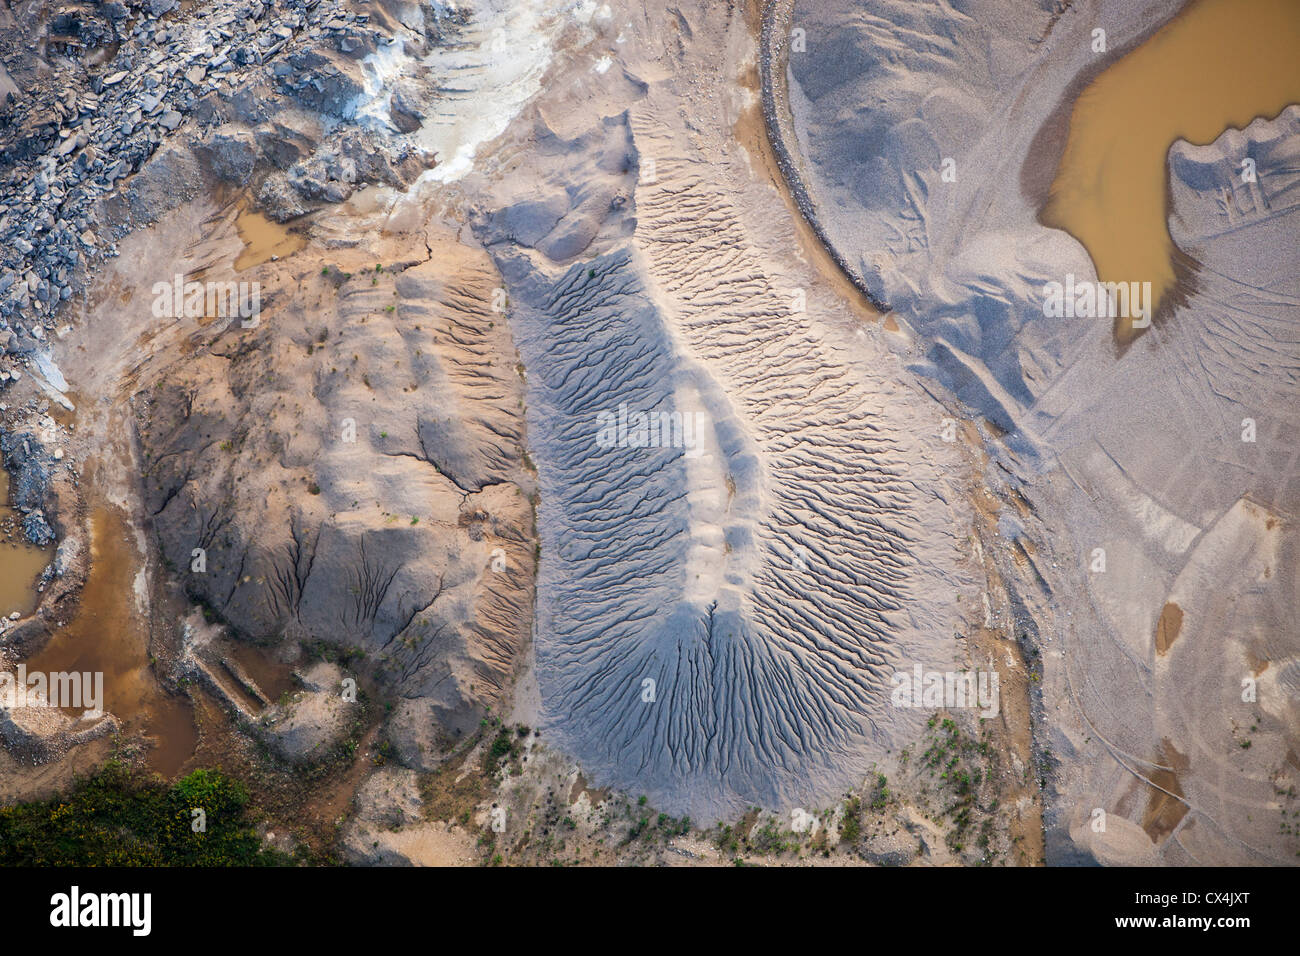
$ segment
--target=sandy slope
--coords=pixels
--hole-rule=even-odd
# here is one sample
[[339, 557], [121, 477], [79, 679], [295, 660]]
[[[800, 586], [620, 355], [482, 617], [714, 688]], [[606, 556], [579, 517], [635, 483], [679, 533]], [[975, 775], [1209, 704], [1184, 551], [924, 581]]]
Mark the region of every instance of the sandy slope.
[[[963, 520], [955, 486], [942, 469], [961, 470], [954, 451], [939, 440], [939, 408], [908, 387], [908, 376], [807, 266], [789, 257], [796, 241], [781, 197], [753, 184], [748, 162], [728, 135], [742, 105], [734, 100], [753, 42], [743, 19], [715, 10], [679, 7], [614, 21], [609, 33], [628, 36], [605, 73], [572, 65], [552, 82], [516, 135], [537, 137], [538, 149], [514, 160], [494, 199], [518, 190], [520, 199], [482, 217], [477, 230], [507, 280], [515, 336], [529, 374], [530, 439], [541, 482], [537, 673], [545, 722], [596, 781], [647, 793], [661, 806], [707, 820], [749, 805], [823, 804], [916, 734], [925, 714], [888, 706], [889, 679], [896, 669], [952, 667], [961, 620], [955, 593], [969, 582], [958, 569]], [[620, 407], [702, 417], [696, 447], [599, 447], [598, 416]]]
[[[1040, 289], [1047, 280], [1096, 275], [1082, 247], [1070, 235], [1038, 225], [1037, 210], [1055, 167], [1071, 96], [1097, 68], [1088, 45], [1092, 28], [1104, 22], [1113, 54], [1176, 13], [1177, 3], [1078, 3], [1060, 15], [991, 1], [971, 6], [796, 1], [789, 23], [807, 30], [810, 53], [790, 60], [792, 123], [816, 214], [845, 261], [920, 334], [926, 357], [914, 367], [944, 384], [972, 417], [987, 417], [1009, 433], [992, 451], [1036, 512], [1038, 557], [1011, 579], [1041, 648], [1046, 667], [1038, 738], [1058, 767], [1050, 776], [1049, 859], [1055, 861], [1246, 863], [1293, 861], [1297, 849], [1291, 819], [1297, 774], [1295, 530], [1297, 313], [1296, 108], [1200, 147], [1175, 144], [1169, 154], [1171, 235], [1182, 251], [1202, 263], [1173, 312], [1126, 351], [1115, 351], [1108, 321], [1045, 318]], [[1259, 184], [1245, 187], [1235, 173], [1244, 155], [1259, 156]], [[1104, 833], [1091, 827], [1097, 808], [1109, 814]], [[955, 160], [955, 183], [940, 175], [944, 158]], [[1243, 700], [1243, 681], [1257, 680], [1256, 700]]]

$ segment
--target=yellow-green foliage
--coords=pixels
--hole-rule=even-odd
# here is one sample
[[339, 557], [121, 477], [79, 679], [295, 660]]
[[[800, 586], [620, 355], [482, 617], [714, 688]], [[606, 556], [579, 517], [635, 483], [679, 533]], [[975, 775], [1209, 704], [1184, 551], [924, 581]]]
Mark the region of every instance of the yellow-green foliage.
[[[113, 762], [66, 794], [48, 801], [0, 807], [0, 866], [220, 866], [285, 865], [293, 862], [285, 854], [265, 849], [247, 817], [248, 796], [242, 785], [216, 770], [198, 769], [171, 786], [157, 779], [140, 780], [123, 765]], [[195, 808], [204, 810], [205, 831], [194, 832]]]

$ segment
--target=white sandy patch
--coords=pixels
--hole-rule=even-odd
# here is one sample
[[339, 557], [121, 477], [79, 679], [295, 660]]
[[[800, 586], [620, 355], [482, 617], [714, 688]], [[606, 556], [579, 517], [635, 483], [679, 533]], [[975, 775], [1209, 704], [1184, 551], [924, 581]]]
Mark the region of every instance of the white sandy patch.
[[462, 45], [436, 48], [424, 61], [434, 74], [445, 78], [441, 96], [420, 129], [412, 135], [419, 144], [437, 155], [438, 165], [421, 176], [421, 180], [445, 184], [459, 179], [471, 170], [478, 147], [500, 136], [526, 103], [541, 90], [541, 81], [553, 59], [556, 43], [567, 24], [588, 24], [602, 14], [590, 0], [536, 0], [524, 3], [489, 0], [477, 8]]
[[408, 31], [399, 29], [394, 35], [392, 42], [381, 45], [375, 52], [368, 55], [361, 62], [364, 92], [349, 107], [350, 116], [360, 124], [391, 131], [396, 129], [391, 116], [392, 83], [417, 61], [404, 53], [405, 41], [414, 38]]
[[34, 379], [46, 394], [53, 400], [69, 411], [74, 411], [75, 407], [65, 394], [69, 388], [68, 384], [61, 371], [50, 354], [45, 351], [39, 351], [34, 356], [35, 374]]

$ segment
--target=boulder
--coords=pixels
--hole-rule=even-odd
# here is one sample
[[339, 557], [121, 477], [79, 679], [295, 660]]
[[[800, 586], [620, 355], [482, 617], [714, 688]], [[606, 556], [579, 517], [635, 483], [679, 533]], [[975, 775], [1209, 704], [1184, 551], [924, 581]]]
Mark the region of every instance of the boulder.
[[252, 131], [231, 125], [226, 125], [213, 132], [194, 147], [197, 156], [215, 176], [224, 181], [236, 185], [246, 185], [252, 175], [258, 151]]
[[280, 173], [274, 173], [265, 179], [257, 194], [258, 203], [267, 216], [275, 222], [284, 223], [304, 214], [307, 210], [298, 193], [290, 184], [286, 176]]

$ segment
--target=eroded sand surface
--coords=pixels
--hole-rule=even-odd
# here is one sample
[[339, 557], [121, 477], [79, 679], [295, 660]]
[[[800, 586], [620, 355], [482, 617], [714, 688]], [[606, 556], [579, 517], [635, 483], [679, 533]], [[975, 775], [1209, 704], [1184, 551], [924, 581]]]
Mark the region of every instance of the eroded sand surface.
[[[1042, 307], [1045, 282], [1095, 278], [1094, 263], [1073, 236], [1037, 224], [1046, 185], [1063, 174], [1069, 189], [1120, 188], [1122, 175], [1109, 168], [1057, 172], [1072, 96], [1089, 80], [1123, 83], [1124, 53], [1178, 13], [1178, 3], [1075, 3], [1060, 15], [988, 1], [961, 12], [947, 5], [829, 2], [784, 4], [789, 24], [807, 30], [810, 54], [789, 57], [789, 130], [820, 225], [855, 273], [919, 333], [923, 353], [914, 368], [944, 383], [969, 415], [989, 418], [1009, 434], [991, 448], [1035, 513], [1028, 525], [1007, 517], [1006, 533], [1034, 541], [1037, 557], [1007, 570], [1046, 661], [1039, 738], [1053, 756], [1047, 828], [1049, 861], [1208, 863], [1293, 862], [1297, 848], [1288, 821], [1296, 790], [1296, 508], [1298, 323], [1297, 107], [1267, 99], [1201, 115], [1185, 129], [1201, 144], [1167, 143], [1168, 227], [1175, 253], [1195, 267], [1165, 300], [1167, 314], [1125, 351], [1111, 347], [1109, 319], [1047, 318]], [[1296, 79], [1295, 63], [1264, 59], [1259, 68], [1284, 86]], [[1105, 26], [1109, 58], [1093, 52], [1092, 30]], [[1287, 31], [1297, 26], [1294, 6], [1271, 10]], [[1142, 254], [1168, 259], [1160, 242], [1146, 241]], [[1244, 157], [1256, 163], [1257, 179], [1242, 181]], [[1109, 815], [1104, 833], [1093, 826], [1097, 807]], [[1148, 265], [1141, 277], [1161, 286], [1160, 270]], [[1133, 207], [1135, 237], [1147, 234], [1139, 210]], [[944, 159], [953, 159], [954, 179], [943, 179]], [[906, 37], [933, 36], [922, 51]]]
[[[620, 51], [621, 75], [569, 75], [539, 100], [534, 121], [541, 148], [510, 170], [529, 198], [486, 216], [478, 230], [509, 284], [513, 327], [529, 374], [530, 436], [541, 479], [537, 669], [545, 723], [601, 782], [647, 793], [660, 805], [704, 820], [751, 805], [823, 803], [917, 733], [923, 714], [888, 706], [889, 677], [898, 669], [950, 666], [959, 619], [956, 491], [943, 471], [961, 468], [938, 436], [936, 413], [908, 389], [906, 373], [802, 265], [783, 253], [794, 241], [789, 224], [764, 220], [780, 199], [749, 186], [749, 166], [736, 148], [680, 128], [676, 116], [690, 114], [692, 127], [730, 128], [737, 105], [700, 91], [721, 88], [741, 67], [691, 39], [697, 33], [740, 51], [743, 25], [718, 12], [695, 11], [665, 40], [636, 18]], [[599, 415], [666, 411], [700, 427], [675, 448], [597, 447]], [[589, 105], [581, 114], [562, 110], [581, 96]]]
[[[275, 13], [256, 55], [236, 43], [214, 72], [165, 68], [146, 91], [131, 74], [98, 83], [89, 110], [126, 101], [119, 168], [29, 113], [5, 140], [39, 155], [50, 184], [87, 167], [106, 182], [99, 211], [112, 255], [0, 291], [36, 316], [6, 340], [7, 430], [53, 435], [29, 454], [62, 482], [44, 505], [60, 541], [53, 593], [0, 639], [7, 657], [86, 662], [95, 621], [69, 614], [89, 564], [84, 611], [109, 581], [116, 591], [113, 694], [130, 758], [146, 736], [156, 769], [229, 762], [277, 800], [267, 842], [314, 841], [353, 863], [828, 861], [883, 864], [1291, 862], [1300, 747], [1296, 429], [1300, 113], [1285, 65], [1263, 98], [1150, 130], [1135, 153], [1159, 152], [1159, 213], [1120, 233], [1115, 256], [1161, 290], [1155, 324], [1117, 348], [1112, 320], [1046, 316], [1043, 283], [1112, 277], [1106, 244], [1065, 207], [1094, 212], [1122, 157], [1086, 137], [1083, 90], [1125, 88], [1125, 55], [1180, 25], [1175, 1], [1053, 3], [776, 0], [770, 3], [493, 1], [467, 5], [324, 1]], [[995, 673], [996, 711], [894, 701], [896, 673]], [[154, 285], [179, 275], [208, 283], [258, 283], [260, 310], [253, 319], [157, 307]], [[6, 800], [46, 793], [105, 757], [103, 736], [81, 740], [30, 768], [3, 754]], [[240, 28], [241, 10], [177, 10], [156, 41], [209, 55], [210, 25]], [[131, 567], [104, 568], [104, 504]], [[1258, 1], [1289, 30], [1291, 9]]]

